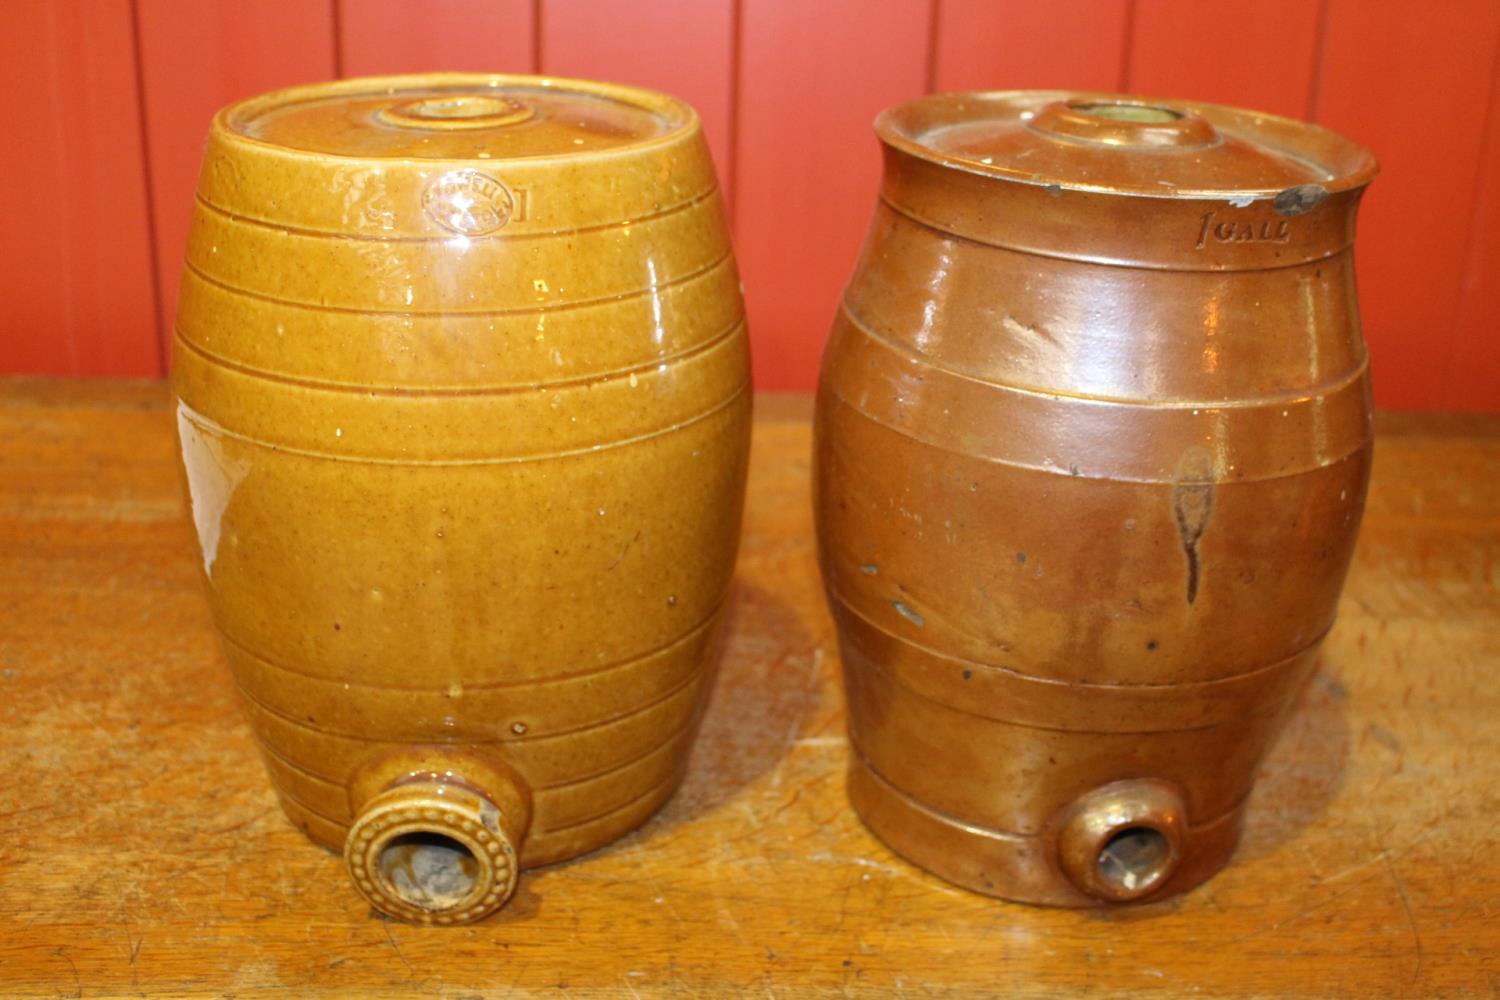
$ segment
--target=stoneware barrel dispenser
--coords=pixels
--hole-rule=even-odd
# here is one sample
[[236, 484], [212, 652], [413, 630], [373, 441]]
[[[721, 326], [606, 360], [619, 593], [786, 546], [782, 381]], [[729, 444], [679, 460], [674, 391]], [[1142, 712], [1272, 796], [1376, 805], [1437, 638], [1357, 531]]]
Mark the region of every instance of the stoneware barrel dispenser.
[[1083, 906], [1161, 898], [1199, 884], [1230, 858], [1256, 768], [1331, 627], [1361, 515], [1372, 452], [1367, 361], [1359, 330], [1352, 252], [1356, 206], [1376, 167], [1366, 151], [1321, 127], [1225, 107], [1094, 94], [1010, 92], [931, 96], [885, 111], [875, 125], [886, 156], [880, 203], [824, 355], [816, 422], [816, 504], [822, 572], [839, 631], [850, 705], [852, 802], [869, 826], [898, 852], [947, 879], [980, 892], [1037, 903]]
[[532, 77], [441, 75], [355, 80], [277, 92], [224, 109], [213, 121], [199, 182], [177, 320], [174, 375], [182, 458], [214, 616], [273, 782], [288, 816], [315, 841], [344, 852], [353, 881], [376, 908], [401, 918], [439, 924], [475, 920], [505, 903], [521, 869], [585, 853], [638, 826], [667, 800], [680, 780], [702, 703], [710, 652], [735, 560], [748, 448], [748, 356], [741, 300], [718, 190], [696, 114], [680, 101], [631, 87]]

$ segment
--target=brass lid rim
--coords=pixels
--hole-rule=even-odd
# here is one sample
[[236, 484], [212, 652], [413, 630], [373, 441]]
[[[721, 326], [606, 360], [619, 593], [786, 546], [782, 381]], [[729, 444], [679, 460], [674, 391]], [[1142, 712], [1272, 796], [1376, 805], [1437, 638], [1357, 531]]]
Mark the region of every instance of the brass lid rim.
[[[1116, 197], [1172, 201], [1206, 201], [1275, 199], [1286, 187], [1175, 188], [1168, 191], [1042, 178], [1004, 165], [990, 164], [930, 147], [902, 132], [900, 118], [921, 106], [940, 103], [1025, 98], [1044, 103], [1089, 101], [1156, 105], [1193, 113], [1253, 115], [1257, 120], [1302, 130], [1338, 145], [1357, 162], [1318, 185], [1331, 195], [1358, 190], [1368, 185], [1379, 173], [1379, 165], [1370, 151], [1330, 128], [1285, 116], [1211, 103], [1112, 92], [1023, 90], [1005, 90], [954, 92], [930, 95], [885, 108], [875, 118], [872, 126], [880, 142], [894, 151], [958, 171], [1053, 192], [1060, 190]], [[1306, 157], [1294, 151], [1271, 146], [1284, 156], [1305, 161]], [[1192, 153], [1195, 147], [1182, 147], [1181, 152]]]
[[[228, 105], [214, 114], [209, 133], [219, 141], [291, 160], [406, 166], [430, 170], [450, 166], [485, 167], [584, 163], [634, 157], [648, 151], [682, 142], [701, 131], [701, 118], [689, 103], [659, 91], [625, 84], [561, 76], [499, 73], [436, 72], [354, 77], [336, 81], [305, 84], [279, 89]], [[521, 86], [616, 100], [668, 118], [668, 125], [661, 134], [603, 149], [532, 155], [508, 158], [377, 156], [300, 149], [249, 136], [235, 127], [232, 119], [256, 111], [267, 110], [304, 100], [418, 87], [442, 87], [455, 85], [491, 89], [507, 86]]]

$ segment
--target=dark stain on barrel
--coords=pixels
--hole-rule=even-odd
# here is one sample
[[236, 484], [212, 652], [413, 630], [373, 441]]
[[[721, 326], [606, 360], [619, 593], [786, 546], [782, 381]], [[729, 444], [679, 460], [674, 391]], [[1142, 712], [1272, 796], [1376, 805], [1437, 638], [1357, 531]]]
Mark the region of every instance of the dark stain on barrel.
[[1192, 448], [1185, 453], [1179, 463], [1172, 493], [1172, 505], [1179, 536], [1187, 562], [1186, 600], [1189, 605], [1194, 605], [1198, 593], [1202, 569], [1198, 547], [1211, 515], [1214, 501], [1213, 462], [1207, 452], [1200, 448]]

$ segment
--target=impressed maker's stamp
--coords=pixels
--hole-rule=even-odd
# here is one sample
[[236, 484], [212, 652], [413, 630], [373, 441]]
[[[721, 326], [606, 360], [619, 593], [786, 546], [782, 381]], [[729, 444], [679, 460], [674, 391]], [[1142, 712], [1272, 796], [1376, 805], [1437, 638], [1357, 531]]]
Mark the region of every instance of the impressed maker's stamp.
[[422, 198], [423, 208], [432, 220], [445, 229], [464, 236], [483, 236], [499, 230], [509, 222], [515, 213], [516, 201], [510, 191], [497, 179], [476, 170], [458, 170], [440, 176], [427, 187]]
[[1287, 220], [1267, 220], [1257, 224], [1252, 221], [1217, 220], [1217, 212], [1209, 211], [1201, 217], [1195, 249], [1202, 250], [1211, 243], [1225, 244], [1236, 243], [1287, 243], [1292, 238]]

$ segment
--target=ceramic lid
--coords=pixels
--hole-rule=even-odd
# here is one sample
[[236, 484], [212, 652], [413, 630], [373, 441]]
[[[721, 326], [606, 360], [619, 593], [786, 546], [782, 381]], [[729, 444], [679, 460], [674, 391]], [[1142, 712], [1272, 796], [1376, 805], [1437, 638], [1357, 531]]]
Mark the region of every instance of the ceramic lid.
[[555, 234], [652, 218], [710, 198], [717, 186], [696, 113], [684, 102], [650, 90], [602, 82], [547, 77], [448, 73], [364, 78], [296, 87], [263, 95], [222, 109], [213, 120], [197, 190], [201, 204], [239, 218], [309, 232], [383, 239], [481, 238]]
[[1316, 185], [1320, 195], [1367, 184], [1375, 172], [1375, 160], [1365, 149], [1327, 129], [1277, 116], [1216, 105], [1108, 94], [1041, 91], [933, 95], [886, 110], [876, 121], [877, 133], [889, 145], [940, 164], [1026, 183], [1067, 189], [1162, 197], [1215, 197], [1276, 194]]
[[282, 91], [236, 105], [225, 114], [224, 125], [236, 135], [282, 148], [320, 155], [369, 159], [511, 160], [597, 153], [648, 143], [691, 125], [694, 112], [676, 99], [634, 88], [559, 79], [443, 75], [352, 80], [345, 84]]

